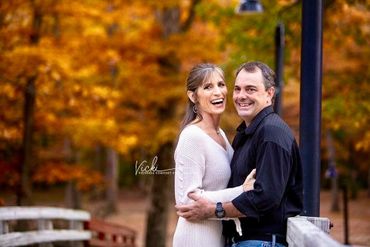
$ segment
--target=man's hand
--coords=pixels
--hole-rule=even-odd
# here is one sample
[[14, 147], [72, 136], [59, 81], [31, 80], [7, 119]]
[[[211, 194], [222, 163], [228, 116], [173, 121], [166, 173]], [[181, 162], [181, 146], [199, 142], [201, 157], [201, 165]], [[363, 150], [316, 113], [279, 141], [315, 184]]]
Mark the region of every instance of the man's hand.
[[256, 169], [253, 169], [250, 173], [245, 180], [243, 184], [243, 188], [244, 192], [251, 190], [255, 189], [254, 188], [255, 179], [256, 173]]
[[194, 200], [194, 202], [190, 204], [184, 205], [176, 205], [175, 207], [177, 211], [177, 215], [186, 219], [186, 220], [193, 221], [204, 220], [210, 218], [214, 216], [215, 208], [215, 204], [210, 202], [207, 200], [194, 193], [189, 193], [188, 196], [190, 199]]

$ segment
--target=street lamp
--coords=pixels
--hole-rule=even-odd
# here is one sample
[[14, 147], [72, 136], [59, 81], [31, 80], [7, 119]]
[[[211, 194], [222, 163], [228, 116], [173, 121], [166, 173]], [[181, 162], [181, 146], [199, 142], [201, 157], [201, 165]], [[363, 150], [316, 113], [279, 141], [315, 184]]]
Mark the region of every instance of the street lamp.
[[[276, 83], [275, 88], [276, 86], [276, 95], [275, 99], [274, 108], [275, 112], [281, 116], [282, 114], [282, 101], [283, 81], [283, 77], [284, 55], [284, 25], [281, 21], [275, 28], [275, 63]], [[263, 7], [261, 3], [257, 0], [241, 0], [239, 6], [236, 10], [237, 14], [259, 13], [263, 12]]]
[[275, 112], [281, 116], [282, 116], [282, 95], [284, 84], [284, 60], [285, 38], [285, 28], [283, 20], [282, 22], [282, 17], [283, 13], [297, 5], [299, 2], [298, 0], [290, 5], [285, 7], [278, 11], [278, 23], [275, 28], [275, 62], [276, 84], [276, 95], [275, 99], [274, 108]]
[[[300, 146], [304, 177], [304, 215], [313, 216], [319, 216], [320, 204], [320, 147], [321, 125], [321, 101], [322, 79], [322, 32], [323, 0], [297, 0], [283, 11], [292, 7], [297, 4], [302, 2], [302, 32], [301, 59], [301, 79], [300, 102]], [[284, 27], [280, 22], [276, 28], [276, 43], [276, 61], [277, 85], [279, 93], [277, 97], [281, 96], [282, 79], [283, 69], [283, 55]], [[256, 0], [241, 0], [240, 5], [237, 9], [237, 13], [257, 13], [263, 11], [262, 5]], [[275, 107], [278, 113], [281, 108], [281, 102], [278, 97]]]
[[261, 3], [257, 0], [241, 0], [240, 3], [239, 7], [237, 8], [236, 12], [240, 14], [250, 13], [254, 13], [263, 12], [263, 8]]

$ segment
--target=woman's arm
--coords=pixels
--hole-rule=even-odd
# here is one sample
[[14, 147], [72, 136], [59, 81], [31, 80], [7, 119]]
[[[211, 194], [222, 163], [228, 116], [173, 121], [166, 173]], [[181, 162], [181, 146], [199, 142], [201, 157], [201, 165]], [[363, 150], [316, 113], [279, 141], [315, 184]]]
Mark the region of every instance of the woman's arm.
[[203, 178], [205, 171], [205, 164], [200, 162], [196, 161], [194, 156], [191, 158], [181, 154], [175, 158], [176, 165], [175, 182], [175, 190], [176, 204], [188, 204], [193, 201], [188, 196], [189, 193], [195, 193], [200, 196], [207, 198], [212, 201], [229, 201], [239, 195], [243, 192], [243, 185], [234, 188], [230, 188], [216, 191], [205, 191], [203, 184]]
[[189, 193], [195, 193], [200, 196], [205, 198], [210, 201], [215, 203], [218, 202], [227, 202], [231, 201], [245, 191], [253, 189], [255, 170], [250, 173], [246, 179], [243, 185], [231, 188], [226, 188], [221, 190], [213, 191], [207, 191], [203, 189], [203, 183], [202, 179], [204, 175], [205, 169], [205, 165], [200, 163], [196, 161], [194, 157], [190, 158], [182, 154], [175, 158], [176, 165], [175, 182], [175, 195], [177, 204], [187, 204], [193, 202], [188, 196]]
[[224, 189], [225, 190], [211, 191], [203, 191], [203, 193], [196, 193], [199, 195], [214, 203], [218, 202], [222, 202], [222, 203], [231, 201], [242, 193], [251, 190], [253, 190], [254, 186], [256, 171], [256, 169], [253, 169], [249, 175], [247, 177], [242, 185], [236, 187]]

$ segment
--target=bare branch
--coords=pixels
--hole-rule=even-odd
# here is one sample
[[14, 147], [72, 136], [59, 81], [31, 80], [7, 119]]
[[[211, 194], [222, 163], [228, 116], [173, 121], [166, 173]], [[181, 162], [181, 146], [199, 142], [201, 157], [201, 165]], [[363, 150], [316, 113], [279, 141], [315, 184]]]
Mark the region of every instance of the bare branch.
[[181, 31], [184, 32], [188, 30], [191, 26], [194, 20], [195, 16], [195, 7], [202, 1], [200, 0], [192, 0], [191, 3], [189, 10], [189, 14], [188, 17], [185, 21], [181, 27]]

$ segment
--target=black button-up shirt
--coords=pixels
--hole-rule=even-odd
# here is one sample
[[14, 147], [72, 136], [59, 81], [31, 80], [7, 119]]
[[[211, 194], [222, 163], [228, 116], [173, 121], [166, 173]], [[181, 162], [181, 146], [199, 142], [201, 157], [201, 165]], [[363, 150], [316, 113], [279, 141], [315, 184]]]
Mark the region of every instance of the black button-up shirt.
[[243, 235], [241, 238], [234, 230], [235, 227], [226, 222], [224, 225], [224, 235], [231, 236], [238, 241], [251, 239], [271, 241], [271, 235], [276, 233], [279, 237], [276, 241], [285, 244], [286, 228], [287, 218], [299, 214], [303, 206], [303, 193], [302, 170], [301, 161], [298, 146], [292, 132], [288, 126], [273, 110], [271, 106], [262, 109], [247, 128], [244, 122], [238, 127], [236, 136], [233, 142], [234, 154], [231, 164], [232, 173], [228, 187], [240, 186], [252, 169], [256, 168], [256, 179], [253, 190], [243, 193], [232, 201], [233, 205], [247, 217], [240, 218]]

